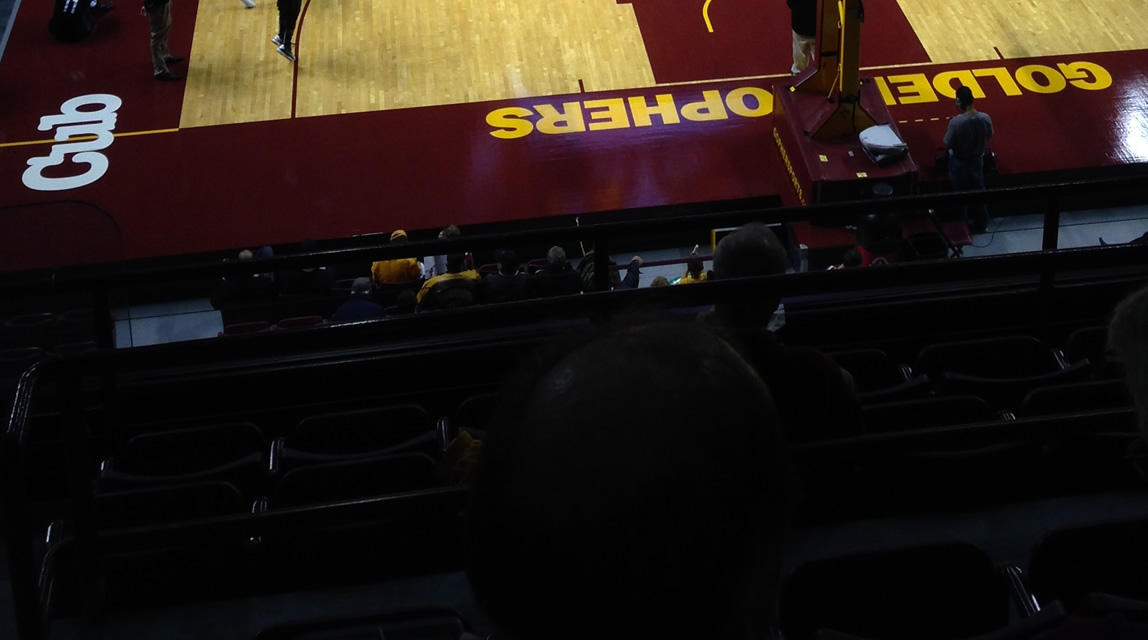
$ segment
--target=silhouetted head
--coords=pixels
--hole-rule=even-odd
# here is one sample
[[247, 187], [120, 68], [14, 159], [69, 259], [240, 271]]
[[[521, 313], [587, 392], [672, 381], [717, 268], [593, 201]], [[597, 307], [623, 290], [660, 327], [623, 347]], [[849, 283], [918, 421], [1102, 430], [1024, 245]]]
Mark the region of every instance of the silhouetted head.
[[466, 270], [466, 257], [464, 253], [447, 254], [447, 271], [450, 273], [460, 273]]
[[514, 275], [518, 270], [520, 263], [517, 254], [510, 250], [500, 250], [497, 255], [497, 260], [500, 272], [505, 275]]
[[963, 112], [974, 104], [974, 97], [970, 88], [966, 86], [959, 86], [956, 91], [956, 101], [957, 105]]
[[390, 243], [395, 244], [405, 244], [409, 242], [409, 239], [405, 231], [401, 230], [395, 230], [390, 236]]
[[556, 271], [560, 271], [565, 267], [567, 260], [566, 252], [561, 246], [552, 246], [548, 251], [546, 257], [547, 267], [552, 270]]
[[651, 282], [649, 286], [652, 287], [656, 287], [669, 286], [669, 280], [664, 276], [656, 276]]
[[704, 263], [702, 259], [698, 258], [691, 258], [687, 264], [687, 270], [691, 277], [697, 279], [702, 275], [704, 267]]
[[351, 289], [353, 295], [365, 296], [369, 295], [371, 288], [371, 282], [369, 278], [363, 277], [354, 278]]
[[536, 356], [505, 391], [506, 404], [485, 439], [473, 483], [466, 527], [467, 574], [476, 596], [499, 636], [508, 640], [631, 640], [635, 638], [753, 640], [764, 638], [776, 597], [781, 541], [788, 511], [785, 459], [778, 419], [768, 390], [752, 368], [722, 337], [696, 324], [634, 326]]
[[[784, 274], [788, 263], [786, 249], [771, 229], [760, 223], [750, 223], [723, 238], [716, 247], [713, 262], [713, 274], [715, 279], [723, 280], [746, 277]], [[745, 297], [737, 302], [715, 305], [715, 315], [722, 324], [741, 327], [760, 326], [767, 324], [780, 303], [780, 296], [767, 289], [746, 290]]]

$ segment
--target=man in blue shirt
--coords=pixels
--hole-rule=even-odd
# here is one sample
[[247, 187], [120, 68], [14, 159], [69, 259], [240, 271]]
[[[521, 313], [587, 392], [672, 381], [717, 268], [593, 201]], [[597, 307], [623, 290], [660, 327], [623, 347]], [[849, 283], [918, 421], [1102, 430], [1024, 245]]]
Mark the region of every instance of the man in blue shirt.
[[371, 281], [367, 278], [361, 277], [355, 279], [352, 285], [352, 291], [351, 298], [337, 309], [331, 319], [333, 323], [353, 322], [383, 317], [384, 313], [382, 307], [370, 300]]
[[[948, 155], [948, 167], [951, 184], [956, 191], [984, 190], [983, 159], [987, 142], [992, 139], [994, 133], [991, 117], [975, 109], [973, 94], [967, 86], [960, 86], [956, 92], [956, 104], [962, 113], [950, 120], [944, 139]], [[963, 205], [958, 208], [968, 223], [972, 233], [985, 233], [988, 220], [987, 209], [983, 203], [973, 204], [973, 218], [968, 218], [968, 207]]]

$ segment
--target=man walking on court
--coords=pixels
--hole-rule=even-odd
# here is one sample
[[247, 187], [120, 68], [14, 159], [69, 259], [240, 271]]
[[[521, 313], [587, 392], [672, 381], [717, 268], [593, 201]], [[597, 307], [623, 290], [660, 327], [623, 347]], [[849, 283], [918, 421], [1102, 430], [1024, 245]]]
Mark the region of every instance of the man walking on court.
[[279, 14], [279, 33], [271, 40], [277, 47], [277, 52], [293, 63], [296, 59], [292, 49], [292, 38], [301, 8], [301, 0], [276, 0]]
[[144, 0], [140, 15], [146, 15], [149, 21], [151, 34], [151, 52], [155, 79], [163, 81], [178, 81], [182, 77], [168, 70], [168, 65], [180, 62], [184, 59], [171, 54], [168, 49], [168, 41], [172, 22], [170, 6], [170, 0]]
[[790, 72], [795, 75], [805, 70], [813, 60], [818, 28], [817, 21], [817, 0], [787, 0], [787, 4], [791, 11], [791, 25], [793, 33], [793, 65]]
[[[994, 132], [991, 118], [975, 108], [973, 94], [969, 87], [961, 86], [956, 91], [956, 104], [962, 113], [950, 120], [943, 142], [947, 150], [949, 176], [953, 189], [959, 191], [984, 190], [983, 159], [987, 142], [992, 139]], [[983, 233], [987, 230], [988, 214], [984, 203], [973, 204], [974, 214], [969, 218], [967, 204], [960, 207], [961, 216], [966, 220], [972, 233]]]

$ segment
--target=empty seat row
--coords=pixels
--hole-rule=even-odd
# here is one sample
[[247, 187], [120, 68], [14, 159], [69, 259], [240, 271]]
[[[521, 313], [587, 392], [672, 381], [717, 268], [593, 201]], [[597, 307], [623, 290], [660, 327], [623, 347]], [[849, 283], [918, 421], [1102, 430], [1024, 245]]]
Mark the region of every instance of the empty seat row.
[[230, 481], [246, 491], [260, 491], [268, 474], [281, 475], [302, 466], [359, 460], [365, 458], [406, 453], [422, 453], [430, 458], [441, 456], [445, 443], [435, 424], [421, 407], [409, 405], [327, 414], [303, 419], [289, 435], [268, 443], [257, 427], [250, 423], [236, 423], [141, 434], [130, 438], [111, 456], [100, 463], [99, 484], [103, 489], [120, 489], [152, 485], [217, 480]]
[[[881, 403], [930, 395], [973, 395], [985, 398], [994, 407], [1016, 410], [1027, 394], [1037, 388], [1098, 379], [1113, 379], [1118, 371], [1102, 353], [1096, 362], [1086, 357], [1072, 360], [1056, 349], [1051, 349], [1029, 335], [929, 345], [920, 351], [913, 366], [896, 363], [881, 350], [867, 349], [829, 354], [841, 367], [852, 374], [863, 404]], [[1090, 351], [1082, 347], [1081, 352]]]

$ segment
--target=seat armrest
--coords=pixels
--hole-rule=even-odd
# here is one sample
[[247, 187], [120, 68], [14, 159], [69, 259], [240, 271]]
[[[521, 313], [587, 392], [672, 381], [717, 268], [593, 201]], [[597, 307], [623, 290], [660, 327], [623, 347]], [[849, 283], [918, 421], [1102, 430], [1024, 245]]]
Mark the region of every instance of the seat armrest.
[[[263, 513], [268, 510], [268, 505], [269, 499], [265, 496], [258, 496], [252, 501], [251, 512], [253, 515]], [[257, 546], [261, 544], [262, 540], [261, 536], [252, 536], [247, 539], [247, 544], [250, 546]]]
[[453, 437], [451, 430], [450, 418], [444, 416], [436, 419], [436, 428], [439, 438], [440, 448], [439, 452], [440, 456], [446, 452]]
[[1028, 586], [1026, 578], [1020, 568], [1014, 564], [1008, 563], [1003, 565], [999, 568], [1002, 577], [1006, 582], [1011, 598], [1022, 619], [1032, 617], [1041, 611], [1040, 605]]
[[268, 465], [268, 472], [270, 476], [277, 476], [281, 467], [283, 447], [284, 445], [282, 436], [272, 441], [269, 448]]

